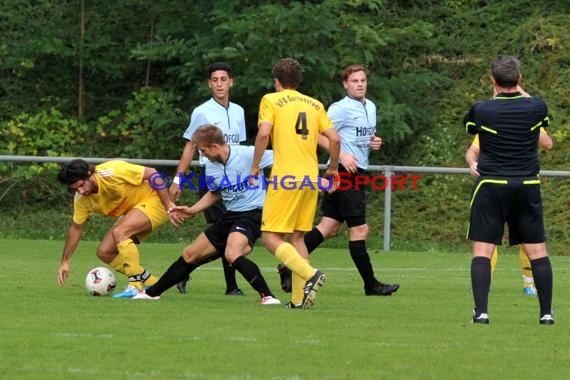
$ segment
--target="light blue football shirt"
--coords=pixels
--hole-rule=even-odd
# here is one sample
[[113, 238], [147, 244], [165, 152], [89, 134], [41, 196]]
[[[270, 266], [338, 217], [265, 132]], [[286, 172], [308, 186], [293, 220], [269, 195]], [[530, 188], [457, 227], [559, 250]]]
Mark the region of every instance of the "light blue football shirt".
[[336, 103], [331, 104], [327, 112], [329, 117], [332, 121], [340, 137], [341, 143], [341, 152], [352, 154], [357, 158], [359, 168], [363, 169], [367, 169], [369, 163], [368, 158], [370, 151], [370, 147], [371, 137], [375, 135], [377, 118], [376, 113], [376, 106], [372, 101], [365, 99], [364, 103], [359, 100], [347, 96]]
[[[244, 109], [240, 106], [230, 101], [227, 108], [212, 98], [194, 109], [191, 115], [189, 124], [183, 135], [186, 140], [191, 140], [193, 134], [199, 126], [206, 124], [212, 124], [217, 126], [223, 131], [225, 142], [231, 145], [237, 145], [246, 140], [246, 129], [244, 113]], [[200, 155], [200, 162], [202, 166], [208, 161], [206, 157]]]
[[[255, 146], [237, 146], [230, 146], [230, 152], [229, 157], [226, 163], [207, 161], [206, 166], [208, 185], [211, 191], [221, 191], [221, 197], [226, 210], [231, 211], [240, 212], [263, 208], [266, 192], [264, 186], [261, 185], [261, 179], [257, 181], [258, 185], [250, 185], [247, 183], [250, 172], [254, 154]], [[273, 161], [273, 151], [267, 149], [263, 155], [260, 164], [260, 168], [264, 168], [272, 165]]]

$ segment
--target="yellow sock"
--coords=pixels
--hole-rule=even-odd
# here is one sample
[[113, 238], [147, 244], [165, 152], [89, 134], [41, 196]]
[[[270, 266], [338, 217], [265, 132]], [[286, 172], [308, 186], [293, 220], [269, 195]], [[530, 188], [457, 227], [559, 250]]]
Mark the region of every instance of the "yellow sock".
[[521, 270], [523, 281], [523, 287], [529, 287], [534, 285], [534, 281], [530, 261], [524, 249], [521, 245], [519, 251], [519, 258]]
[[490, 263], [491, 265], [491, 275], [493, 275], [496, 268], [497, 263], [498, 259], [498, 249], [496, 246], [495, 248], [492, 255]]
[[145, 287], [154, 285], [157, 281], [158, 283], [158, 277], [155, 276], [151, 274], [148, 278], [143, 280], [143, 284]]
[[129, 284], [139, 289], [143, 288], [141, 275], [146, 270], [140, 265], [139, 258], [139, 253], [137, 248], [132, 239], [127, 239], [117, 244], [119, 254], [108, 264], [119, 272], [129, 277]]
[[276, 258], [285, 264], [292, 272], [297, 274], [306, 282], [309, 278], [313, 276], [315, 269], [310, 266], [299, 254], [295, 248], [290, 243], [284, 242], [276, 248], [275, 254]]
[[[301, 304], [303, 300], [304, 292], [303, 292], [306, 281], [301, 277], [294, 272], [292, 272], [292, 289], [291, 302], [293, 305], [297, 305]], [[302, 259], [308, 264], [309, 260]]]

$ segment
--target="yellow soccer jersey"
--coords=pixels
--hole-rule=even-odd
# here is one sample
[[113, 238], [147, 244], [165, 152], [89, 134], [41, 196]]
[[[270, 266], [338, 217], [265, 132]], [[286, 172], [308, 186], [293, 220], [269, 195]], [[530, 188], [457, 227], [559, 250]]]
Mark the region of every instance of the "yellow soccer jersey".
[[318, 134], [329, 128], [334, 127], [326, 112], [322, 102], [294, 90], [288, 89], [283, 91], [267, 94], [262, 98], [259, 110], [258, 125], [265, 121], [273, 125], [271, 136], [274, 158], [271, 176], [280, 179], [286, 176], [292, 176], [291, 182], [296, 181], [301, 181], [308, 176], [312, 181], [316, 181], [318, 176], [317, 145]]
[[83, 224], [93, 212], [116, 218], [126, 213], [137, 204], [151, 197], [158, 197], [158, 195], [143, 179], [145, 167], [128, 163], [123, 161], [114, 160], [106, 162], [95, 167], [95, 174], [98, 184], [98, 192], [85, 196], [76, 193], [74, 203], [74, 208], [73, 221], [78, 224]]
[[[479, 136], [477, 133], [474, 138], [472, 142], [472, 146], [473, 145], [478, 148], [480, 147], [479, 144]], [[540, 133], [544, 133], [547, 134], [547, 132], [545, 128], [543, 127], [540, 128]]]

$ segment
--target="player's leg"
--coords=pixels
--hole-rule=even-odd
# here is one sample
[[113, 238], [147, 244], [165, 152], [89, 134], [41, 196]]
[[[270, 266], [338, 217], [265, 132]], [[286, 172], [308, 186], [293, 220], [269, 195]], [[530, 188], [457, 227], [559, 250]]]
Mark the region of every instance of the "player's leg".
[[[321, 204], [321, 208], [324, 215], [318, 225], [304, 235], [304, 242], [307, 248], [308, 253], [311, 254], [324, 240], [337, 235], [342, 225], [343, 219], [338, 215], [337, 204], [338, 204], [331, 195], [327, 194], [326, 193]], [[278, 267], [278, 271], [280, 275], [282, 289], [286, 292], [291, 292], [292, 288], [292, 275], [290, 270], [285, 266], [281, 264]]]
[[474, 310], [473, 323], [489, 324], [488, 309], [488, 299], [491, 280], [491, 257], [496, 246], [501, 243], [504, 231], [504, 225], [506, 221], [506, 214], [511, 206], [512, 198], [514, 198], [507, 187], [508, 181], [483, 182], [480, 176], [474, 182], [471, 204], [469, 226], [467, 237], [473, 241], [471, 268], [471, 276], [472, 292], [475, 306]]
[[[246, 257], [252, 250], [255, 232], [251, 231], [250, 227], [241, 222], [239, 231], [234, 228], [227, 238], [227, 243], [225, 251], [225, 255], [229, 263], [247, 280], [254, 290], [256, 290], [260, 296], [262, 305], [277, 304], [281, 303], [275, 298], [257, 265]], [[255, 228], [259, 229], [259, 224]]]
[[521, 269], [521, 273], [523, 282], [523, 294], [531, 296], [536, 296], [537, 292], [534, 284], [534, 280], [530, 262], [526, 253], [522, 245], [519, 245], [519, 260]]
[[105, 252], [117, 252], [117, 254], [108, 264], [121, 273], [127, 276], [129, 280], [129, 285], [126, 291], [115, 294], [115, 298], [131, 297], [135, 295], [137, 291], [143, 288], [142, 282], [144, 278], [148, 278], [152, 275], [142, 267], [140, 263], [139, 251], [132, 237], [150, 232], [152, 228], [151, 223], [147, 216], [137, 209], [132, 209], [115, 223], [102, 240], [98, 249], [98, 254], [100, 257], [108, 254]]
[[[226, 286], [225, 295], [245, 295], [242, 290], [238, 286], [236, 276], [236, 270], [230, 264], [223, 255], [221, 259]], [[226, 211], [222, 201], [220, 198], [216, 203], [204, 211], [204, 216], [208, 224], [212, 224], [219, 220], [221, 220], [224, 215]], [[202, 196], [209, 190], [206, 188], [201, 195]]]
[[474, 311], [473, 322], [478, 323], [489, 323], [488, 312], [488, 297], [491, 280], [491, 276], [490, 259], [495, 248], [494, 244], [484, 242], [474, 241], [473, 244], [473, 255], [471, 265], [471, 272], [472, 290], [475, 307]]
[[[278, 259], [307, 283], [315, 274], [316, 270], [307, 263], [308, 255], [304, 249], [306, 257], [302, 257], [294, 245], [284, 239], [286, 234], [294, 234], [300, 215], [303, 214], [304, 231], [311, 230], [317, 201], [318, 193], [307, 189], [288, 191], [270, 187], [268, 190], [262, 216], [262, 240], [269, 251]], [[303, 232], [292, 238], [294, 243], [304, 246]], [[295, 278], [293, 278], [293, 296], [295, 296]], [[313, 306], [310, 301], [306, 307]], [[310, 191], [315, 194], [307, 195]]]
[[[310, 189], [303, 189], [295, 225], [293, 233], [290, 236], [289, 240], [303, 259], [307, 260], [307, 265], [314, 270], [313, 275], [305, 282], [303, 290], [303, 297], [302, 308], [307, 309], [312, 307], [316, 300], [317, 292], [324, 283], [326, 279], [325, 274], [319, 270], [314, 268], [308, 264], [309, 254], [304, 241], [304, 234], [312, 228], [315, 213], [318, 199], [318, 192]], [[293, 284], [293, 293], [295, 293], [295, 284]], [[302, 276], [301, 272], [296, 274]]]
[[498, 247], [495, 247], [495, 248], [492, 254], [491, 259], [490, 266], [491, 264], [491, 275], [493, 275], [497, 265], [498, 259]]
[[399, 289], [399, 284], [386, 284], [376, 279], [369, 255], [366, 246], [366, 239], [368, 235], [368, 225], [364, 221], [364, 217], [349, 217], [346, 219], [349, 226], [349, 253], [364, 283], [365, 296], [388, 296], [395, 292]]
[[548, 256], [545, 243], [539, 243], [535, 244], [523, 244], [524, 249], [530, 260], [531, 266], [540, 306], [540, 324], [553, 324], [554, 322], [552, 318], [552, 303], [553, 281], [552, 267]]
[[313, 275], [314, 269], [309, 265], [303, 259], [293, 245], [285, 240], [285, 235], [290, 234], [294, 231], [300, 207], [303, 207], [302, 201], [303, 191], [276, 189], [269, 186], [262, 214], [262, 222], [261, 226], [262, 234], [262, 240], [267, 249], [279, 260], [291, 270], [299, 274], [305, 281]]
[[190, 273], [201, 265], [214, 259], [220, 256], [216, 249], [207, 238], [205, 233], [201, 232], [193, 243], [185, 248], [182, 254], [167, 270], [154, 285], [146, 289], [146, 294], [151, 297], [156, 297], [160, 295], [183, 279], [188, 277]]
[[547, 325], [555, 323], [552, 317], [552, 305], [553, 277], [551, 264], [548, 255], [545, 242], [546, 236], [544, 226], [541, 193], [539, 184], [524, 184], [518, 195], [519, 202], [517, 205], [515, 217], [518, 223], [509, 223], [509, 228], [513, 224], [513, 233], [509, 234], [510, 243], [515, 244], [520, 243], [529, 258], [536, 288], [540, 307], [540, 316], [539, 323]]
[[[134, 208], [140, 211], [147, 216], [151, 223], [151, 231], [143, 232], [136, 234], [136, 238], [141, 242], [146, 239], [148, 235], [167, 222], [169, 219], [163, 204], [158, 196], [154, 196], [136, 205]], [[152, 275], [147, 271], [142, 277], [143, 286], [147, 287], [154, 284], [158, 279], [156, 276]]]
[[334, 193], [332, 194], [325, 194], [322, 199], [321, 204], [321, 209], [323, 216], [318, 225], [305, 234], [304, 241], [310, 255], [324, 240], [337, 235], [344, 220], [341, 215], [339, 210], [339, 206], [342, 202], [342, 199], [337, 199], [340, 195]]

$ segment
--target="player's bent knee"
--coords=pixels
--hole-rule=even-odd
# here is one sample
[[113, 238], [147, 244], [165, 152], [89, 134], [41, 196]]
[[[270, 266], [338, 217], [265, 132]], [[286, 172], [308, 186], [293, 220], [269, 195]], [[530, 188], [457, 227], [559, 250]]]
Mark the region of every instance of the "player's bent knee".
[[349, 236], [351, 240], [365, 240], [367, 237], [369, 232], [369, 228], [367, 224], [362, 224], [362, 225], [351, 227], [349, 229]]
[[182, 255], [184, 260], [188, 263], [196, 263], [199, 259], [201, 257], [200, 252], [195, 249], [191, 246], [184, 249]]
[[113, 259], [117, 256], [117, 252], [113, 250], [114, 251], [110, 251], [99, 248], [96, 253], [97, 257], [103, 262], [108, 264], [113, 261]]

